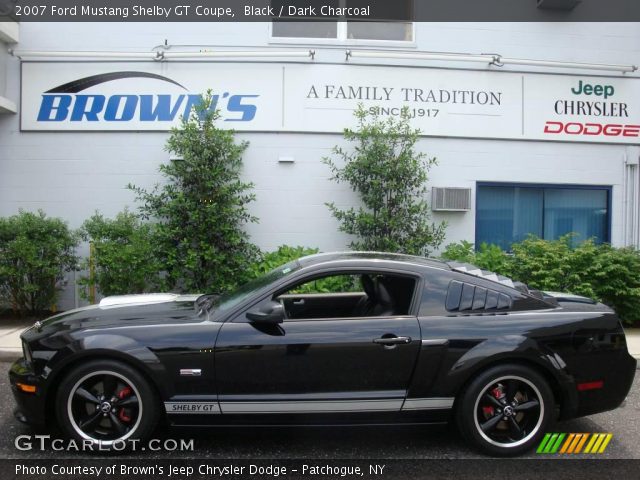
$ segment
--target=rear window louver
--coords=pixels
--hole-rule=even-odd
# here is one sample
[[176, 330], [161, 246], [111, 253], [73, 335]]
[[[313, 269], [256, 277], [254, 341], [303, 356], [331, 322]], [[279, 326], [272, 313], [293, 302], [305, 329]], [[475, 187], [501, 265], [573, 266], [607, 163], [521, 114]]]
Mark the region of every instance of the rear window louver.
[[469, 274], [508, 286], [512, 288], [517, 288], [513, 281], [513, 280], [505, 276], [500, 275], [490, 271], [480, 269], [479, 267], [467, 263], [453, 262], [448, 262], [448, 264], [453, 270]]
[[480, 310], [487, 311], [496, 311], [508, 309], [512, 306], [512, 300], [509, 295], [490, 289], [454, 280], [450, 282], [448, 289], [446, 300], [446, 309], [449, 311], [476, 311]]

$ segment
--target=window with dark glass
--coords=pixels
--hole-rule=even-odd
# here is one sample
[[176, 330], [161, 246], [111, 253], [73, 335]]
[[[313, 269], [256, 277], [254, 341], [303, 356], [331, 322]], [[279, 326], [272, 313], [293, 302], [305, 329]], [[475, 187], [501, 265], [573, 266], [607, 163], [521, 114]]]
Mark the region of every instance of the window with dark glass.
[[386, 316], [403, 316], [409, 313], [415, 290], [416, 278], [384, 272], [367, 272], [358, 273], [346, 272], [338, 272], [324, 276], [301, 281], [289, 286], [274, 296], [273, 300], [280, 302], [283, 306], [286, 314], [286, 321], [315, 320], [338, 318], [362, 318]]
[[597, 243], [610, 242], [609, 216], [610, 188], [599, 186], [579, 186], [479, 184], [477, 188], [476, 223], [476, 247], [483, 243], [496, 244], [506, 250], [510, 250], [511, 244], [524, 240], [530, 234], [546, 239], [556, 239], [568, 233], [576, 233], [575, 242], [580, 242], [592, 237]]

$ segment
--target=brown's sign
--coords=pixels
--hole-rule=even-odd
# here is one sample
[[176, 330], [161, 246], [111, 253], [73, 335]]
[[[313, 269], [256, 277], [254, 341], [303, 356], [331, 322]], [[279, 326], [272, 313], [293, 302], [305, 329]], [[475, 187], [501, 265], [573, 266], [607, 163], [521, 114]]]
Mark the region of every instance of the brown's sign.
[[339, 132], [354, 123], [352, 112], [361, 103], [369, 110], [383, 116], [399, 116], [403, 107], [408, 107], [413, 123], [425, 136], [594, 142], [638, 144], [640, 131], [640, 84], [635, 77], [603, 77], [505, 72], [490, 70], [462, 70], [384, 66], [320, 64], [165, 62], [100, 63], [24, 62], [22, 66], [22, 92], [21, 129], [31, 131], [168, 131], [199, 102], [203, 93], [211, 89], [215, 108], [221, 112], [221, 125], [238, 131], [315, 132]]

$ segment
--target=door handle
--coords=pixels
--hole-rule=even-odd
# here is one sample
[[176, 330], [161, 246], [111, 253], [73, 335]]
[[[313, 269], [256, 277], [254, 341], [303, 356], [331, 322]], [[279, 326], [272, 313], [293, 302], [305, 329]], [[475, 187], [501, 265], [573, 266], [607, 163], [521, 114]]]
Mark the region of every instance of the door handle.
[[412, 341], [411, 337], [403, 336], [399, 337], [397, 336], [390, 337], [386, 337], [377, 338], [372, 341], [377, 344], [387, 345], [391, 345], [408, 344]]
[[304, 299], [300, 299], [298, 300], [294, 300], [292, 303], [292, 305], [300, 306], [305, 304], [305, 300]]

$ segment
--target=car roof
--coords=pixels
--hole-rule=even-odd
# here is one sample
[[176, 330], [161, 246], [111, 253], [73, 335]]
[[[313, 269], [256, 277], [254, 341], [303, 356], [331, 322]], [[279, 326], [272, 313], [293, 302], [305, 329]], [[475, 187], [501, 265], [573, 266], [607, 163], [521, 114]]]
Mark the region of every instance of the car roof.
[[411, 265], [425, 267], [435, 268], [443, 270], [451, 270], [451, 267], [444, 262], [437, 260], [424, 257], [402, 254], [383, 252], [350, 251], [344, 252], [329, 252], [316, 254], [299, 258], [298, 261], [302, 267], [306, 267], [320, 264], [337, 262], [352, 261], [359, 263], [369, 261], [373, 262], [380, 261], [390, 262], [399, 265]]

